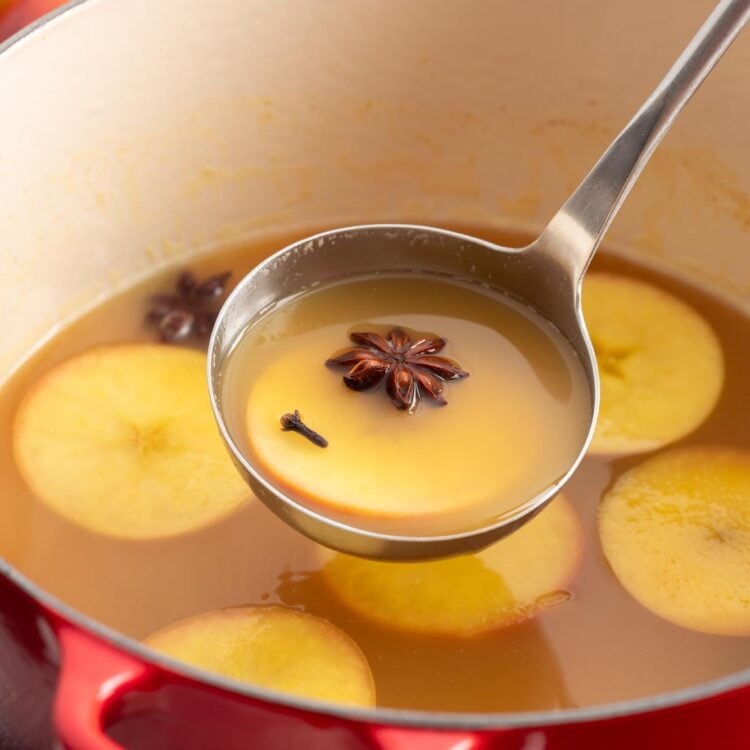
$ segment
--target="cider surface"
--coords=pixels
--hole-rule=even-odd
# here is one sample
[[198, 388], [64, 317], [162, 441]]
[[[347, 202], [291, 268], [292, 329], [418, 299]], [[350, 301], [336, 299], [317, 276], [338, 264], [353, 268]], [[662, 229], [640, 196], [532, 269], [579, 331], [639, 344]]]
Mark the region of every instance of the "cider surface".
[[[271, 482], [304, 503], [357, 525], [395, 533], [432, 534], [458, 532], [489, 521], [535, 497], [564, 474], [576, 457], [587, 433], [590, 408], [586, 378], [572, 348], [552, 326], [504, 296], [422, 275], [352, 279], [307, 293], [280, 305], [244, 334], [230, 356], [223, 381], [223, 399], [231, 430], [242, 450]], [[455, 360], [470, 376], [444, 383], [445, 406], [423, 397], [411, 411], [394, 408], [383, 382], [362, 392], [348, 389], [341, 380], [347, 369], [325, 367], [328, 356], [352, 344], [348, 336], [353, 331], [377, 332], [384, 336], [396, 326], [408, 331], [412, 342], [426, 338], [443, 338], [448, 344], [437, 354]], [[279, 417], [294, 410], [330, 443], [323, 450], [295, 433], [280, 430]]]
[[[525, 622], [473, 637], [415, 634], [385, 626], [357, 614], [333, 596], [320, 569], [321, 556], [315, 544], [289, 528], [255, 499], [229, 516], [196, 532], [161, 540], [123, 540], [93, 533], [57, 515], [31, 493], [16, 468], [12, 447], [13, 422], [21, 400], [38, 378], [58, 363], [97, 344], [154, 340], [154, 332], [143, 325], [147, 296], [171, 288], [182, 266], [166, 271], [94, 308], [49, 341], [0, 388], [0, 554], [29, 578], [82, 612], [138, 639], [187, 617], [222, 607], [263, 603], [288, 605], [330, 620], [356, 641], [372, 666], [379, 706], [446, 711], [523, 711], [592, 705], [643, 697], [693, 685], [750, 667], [750, 638], [702, 634], [673, 624], [644, 608], [619, 584], [602, 555], [595, 518], [602, 494], [626, 471], [643, 460], [643, 456], [587, 456], [565, 490], [583, 529], [582, 563], [566, 586], [568, 596]], [[699, 289], [603, 253], [595, 260], [595, 268], [632, 276], [668, 290], [696, 308], [719, 335], [727, 371], [719, 402], [706, 421], [679, 445], [719, 445], [750, 449], [746, 415], [750, 406], [750, 320], [735, 308]], [[189, 265], [201, 276], [231, 268], [234, 282], [263, 258], [296, 237], [279, 236], [199, 257]], [[451, 420], [471, 394], [471, 380], [481, 376], [471, 350], [462, 351], [454, 332], [440, 329], [451, 339], [446, 352], [472, 373], [468, 379], [447, 385], [447, 407], [421, 403], [418, 420]], [[401, 418], [381, 394], [351, 394], [358, 410], [384, 409], [384, 419]], [[472, 233], [508, 245], [521, 246], [526, 239], [479, 227]], [[341, 375], [318, 364], [331, 386], [339, 386]], [[432, 318], [410, 321], [425, 331], [439, 328]], [[329, 346], [345, 346], [345, 325]], [[398, 482], [399, 472], [384, 466], [389, 484]], [[309, 405], [290, 403], [287, 408], [309, 409]], [[362, 322], [370, 322], [369, 313], [361, 312]]]

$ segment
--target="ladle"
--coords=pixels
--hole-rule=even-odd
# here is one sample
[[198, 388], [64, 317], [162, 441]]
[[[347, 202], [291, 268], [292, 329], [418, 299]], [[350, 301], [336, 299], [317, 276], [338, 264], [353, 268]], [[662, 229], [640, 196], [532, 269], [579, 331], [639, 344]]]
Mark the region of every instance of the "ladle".
[[[722, 0], [648, 99], [605, 152], [587, 176], [535, 241], [523, 249], [507, 248], [455, 232], [425, 226], [376, 224], [331, 230], [293, 243], [267, 259], [245, 276], [223, 305], [210, 341], [208, 371], [212, 406], [222, 435], [241, 473], [259, 498], [280, 517], [306, 535], [328, 547], [363, 556], [387, 559], [423, 559], [468, 552], [484, 547], [510, 533], [532, 518], [561, 490], [586, 453], [596, 422], [600, 391], [596, 360], [581, 312], [581, 284], [585, 272], [601, 240], [643, 168], [679, 113], [750, 18], [750, 0]], [[313, 286], [347, 277], [418, 272], [474, 281], [511, 295], [541, 313], [564, 335], [581, 360], [590, 388], [590, 428], [569, 470], [533, 498], [519, 498], [518, 506], [483, 527], [446, 534], [417, 536], [382, 533], [335, 519], [288, 496], [263, 476], [233, 440], [224, 418], [221, 379], [224, 362], [242, 333], [274, 305]]]

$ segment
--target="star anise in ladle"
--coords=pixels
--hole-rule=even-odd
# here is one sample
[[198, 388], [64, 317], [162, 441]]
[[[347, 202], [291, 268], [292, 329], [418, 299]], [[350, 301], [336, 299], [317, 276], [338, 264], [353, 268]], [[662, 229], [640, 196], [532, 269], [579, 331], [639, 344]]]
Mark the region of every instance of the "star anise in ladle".
[[213, 327], [218, 311], [217, 301], [225, 292], [231, 272], [225, 272], [214, 275], [199, 283], [192, 272], [184, 271], [178, 277], [173, 294], [156, 294], [149, 298], [150, 308], [146, 316], [147, 323], [158, 328], [162, 341], [170, 343], [182, 342], [190, 338], [203, 340], [208, 337]]
[[370, 390], [385, 381], [387, 392], [396, 408], [404, 410], [412, 410], [421, 398], [428, 398], [442, 405], [447, 403], [442, 394], [444, 381], [458, 380], [469, 376], [455, 361], [437, 355], [446, 345], [446, 340], [438, 337], [421, 337], [412, 343], [410, 336], [403, 329], [395, 327], [385, 337], [375, 332], [352, 332], [349, 337], [357, 346], [338, 353], [325, 362], [329, 366], [350, 368], [343, 378], [344, 385], [355, 391]]

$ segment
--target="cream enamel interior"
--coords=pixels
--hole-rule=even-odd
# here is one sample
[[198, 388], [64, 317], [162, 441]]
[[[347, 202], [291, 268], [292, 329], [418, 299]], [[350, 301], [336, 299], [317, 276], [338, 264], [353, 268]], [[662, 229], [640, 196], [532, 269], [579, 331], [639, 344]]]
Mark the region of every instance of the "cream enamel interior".
[[[588, 0], [572, 4], [474, 0], [459, 4], [443, 0], [328, 2], [241, 0], [87, 0], [4, 52], [0, 62], [0, 165], [0, 275], [4, 281], [0, 316], [6, 323], [0, 346], [0, 378], [49, 326], [156, 265], [209, 246], [281, 227], [402, 219], [436, 222], [451, 219], [536, 228], [543, 225], [663, 72], [709, 10], [712, 1], [604, 3]], [[611, 239], [644, 256], [684, 269], [741, 297], [750, 288], [750, 265], [745, 258], [750, 221], [750, 150], [745, 125], [750, 96], [745, 77], [750, 61], [750, 37], [745, 36], [732, 48], [655, 157], [612, 230]]]

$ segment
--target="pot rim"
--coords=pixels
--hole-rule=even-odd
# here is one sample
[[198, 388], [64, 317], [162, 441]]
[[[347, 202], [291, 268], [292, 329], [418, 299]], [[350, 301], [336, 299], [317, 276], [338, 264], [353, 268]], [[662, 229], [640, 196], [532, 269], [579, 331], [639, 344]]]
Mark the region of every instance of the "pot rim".
[[[395, 726], [460, 730], [487, 730], [501, 728], [529, 728], [600, 721], [663, 710], [711, 698], [733, 690], [750, 687], [750, 668], [690, 687], [648, 697], [586, 707], [522, 712], [494, 713], [458, 713], [386, 708], [364, 709], [346, 707], [311, 699], [299, 698], [210, 673], [162, 655], [136, 640], [82, 613], [62, 601], [28, 578], [0, 556], [0, 573], [37, 602], [64, 619], [101, 639], [106, 643], [142, 660], [194, 681], [268, 703], [308, 712], [359, 722], [387, 724]], [[108, 0], [70, 0], [66, 4], [54, 10], [22, 29], [0, 44], [0, 62], [15, 50], [32, 41], [40, 30], [50, 24], [64, 22], [85, 5], [93, 5]]]
[[207, 672], [156, 652], [140, 642], [80, 612], [51, 594], [21, 573], [4, 559], [0, 557], [0, 573], [52, 613], [94, 635], [109, 645], [143, 661], [190, 680], [275, 705], [352, 721], [400, 726], [449, 730], [489, 730], [501, 728], [534, 728], [608, 720], [678, 707], [750, 686], [750, 668], [705, 683], [649, 697], [585, 707], [536, 711], [497, 713], [459, 713], [387, 708], [364, 709], [347, 707], [312, 699], [300, 698]]

